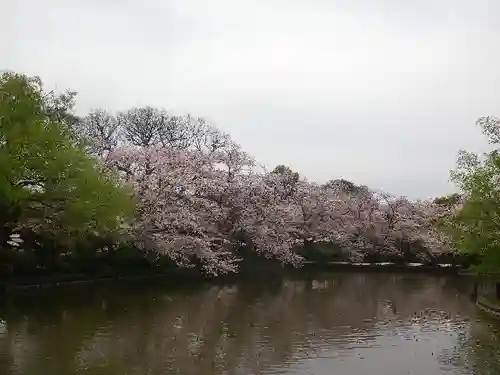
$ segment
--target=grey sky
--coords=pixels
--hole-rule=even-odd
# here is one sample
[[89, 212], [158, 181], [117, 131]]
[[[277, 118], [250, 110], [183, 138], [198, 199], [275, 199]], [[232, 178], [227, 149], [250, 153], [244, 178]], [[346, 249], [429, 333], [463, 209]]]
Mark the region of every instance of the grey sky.
[[485, 143], [474, 123], [480, 115], [500, 115], [500, 3], [496, 0], [96, 0], [0, 0], [2, 19], [0, 23], [0, 68], [40, 75], [49, 87], [70, 88], [78, 90], [78, 110], [82, 113], [95, 106], [114, 110], [147, 104], [205, 117], [227, 132], [249, 152], [270, 167], [283, 162], [310, 179], [321, 181], [340, 177], [414, 198], [424, 198], [451, 192], [447, 171], [453, 166], [458, 148], [484, 150]]

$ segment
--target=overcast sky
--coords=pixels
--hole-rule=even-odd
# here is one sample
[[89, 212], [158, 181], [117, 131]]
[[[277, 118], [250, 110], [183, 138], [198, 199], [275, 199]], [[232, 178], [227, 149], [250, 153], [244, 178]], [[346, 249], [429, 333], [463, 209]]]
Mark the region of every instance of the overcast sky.
[[459, 148], [481, 151], [486, 145], [474, 121], [480, 116], [500, 114], [500, 0], [129, 0], [0, 0], [0, 68], [41, 76], [48, 87], [78, 90], [78, 112], [83, 113], [92, 107], [103, 107], [114, 111], [134, 106], [151, 105], [204, 117], [228, 133], [259, 161], [269, 166], [285, 164], [312, 180], [322, 181], [341, 178], [414, 198], [424, 198], [448, 193], [453, 189], [447, 178]]

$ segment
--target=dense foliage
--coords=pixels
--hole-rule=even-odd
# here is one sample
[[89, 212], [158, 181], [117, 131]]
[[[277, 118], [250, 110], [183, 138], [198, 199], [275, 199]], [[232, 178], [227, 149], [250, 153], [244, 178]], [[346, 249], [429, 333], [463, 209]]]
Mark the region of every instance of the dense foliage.
[[457, 167], [452, 173], [452, 178], [464, 194], [460, 196], [456, 195], [446, 202], [438, 202], [453, 207], [453, 214], [444, 222], [446, 230], [453, 236], [459, 249], [463, 252], [477, 255], [482, 261], [477, 270], [485, 273], [498, 272], [500, 268], [500, 155], [497, 146], [500, 142], [500, 120], [492, 117], [485, 117], [478, 120], [478, 124], [493, 147], [492, 151], [486, 153], [481, 157], [476, 154], [464, 151], [460, 151], [457, 163]]
[[3, 73], [0, 77], [0, 211], [0, 247], [3, 251], [3, 267], [10, 265], [8, 259], [17, 256], [31, 257], [27, 250], [38, 261], [46, 263], [77, 246], [78, 242], [118, 229], [132, 209], [131, 197], [121, 186], [115, 175], [101, 172], [97, 161], [87, 155], [84, 149], [78, 146], [69, 129], [68, 116], [61, 116], [65, 112], [60, 103], [72, 103], [43, 91], [40, 80], [10, 73]]
[[[321, 185], [308, 181], [283, 164], [268, 172], [225, 133], [200, 118], [172, 115], [165, 110], [150, 107], [136, 108], [114, 114], [98, 108], [81, 119], [72, 114], [75, 93], [67, 92], [59, 95], [44, 92], [40, 80], [5, 72], [0, 81], [0, 203], [3, 214], [0, 224], [0, 245], [7, 254], [51, 252], [52, 260], [65, 254], [75, 256], [84, 249], [88, 253], [101, 254], [132, 253], [156, 267], [165, 259], [182, 267], [198, 267], [202, 273], [214, 275], [237, 271], [240, 260], [250, 256], [296, 265], [316, 251], [329, 253], [330, 259], [382, 261], [386, 260], [435, 262], [438, 256], [453, 253], [451, 237], [437, 230], [437, 224], [449, 219], [456, 210], [458, 200], [415, 201], [376, 191], [339, 178]], [[465, 190], [470, 185], [463, 176]], [[46, 258], [36, 264], [46, 266]], [[133, 211], [131, 194], [135, 203]]]
[[112, 114], [100, 109], [93, 111], [82, 120], [79, 131], [80, 136], [90, 141], [89, 152], [99, 158], [108, 169], [119, 171], [122, 179], [137, 192], [138, 212], [131, 233], [137, 247], [166, 256], [182, 266], [199, 266], [206, 273], [215, 274], [236, 271], [239, 260], [249, 253], [276, 259], [283, 263], [299, 264], [302, 255], [311, 254], [311, 249], [327, 248], [344, 260], [419, 260], [434, 261], [436, 256], [453, 249], [448, 237], [441, 234], [435, 227], [436, 215], [442, 215], [446, 208], [433, 202], [411, 201], [403, 197], [397, 197], [340, 179], [321, 185], [303, 179], [288, 167], [280, 165], [270, 172], [261, 167], [226, 134], [208, 124], [202, 119], [189, 116], [174, 116], [161, 109], [145, 107]]

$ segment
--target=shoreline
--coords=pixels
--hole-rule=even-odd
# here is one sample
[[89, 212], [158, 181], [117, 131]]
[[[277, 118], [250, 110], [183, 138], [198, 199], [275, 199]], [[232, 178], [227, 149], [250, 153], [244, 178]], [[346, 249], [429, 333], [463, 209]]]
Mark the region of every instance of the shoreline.
[[288, 272], [294, 273], [311, 271], [316, 272], [340, 272], [359, 271], [382, 272], [407, 272], [441, 274], [451, 274], [462, 275], [464, 268], [458, 265], [446, 264], [431, 265], [420, 263], [413, 263], [403, 264], [388, 262], [369, 263], [365, 262], [354, 263], [350, 262], [321, 262], [305, 261], [301, 267], [295, 268], [291, 266], [277, 267], [261, 270], [257, 268], [251, 270], [243, 269], [241, 273], [211, 277], [207, 277], [188, 269], [178, 269], [174, 272], [148, 273], [132, 275], [120, 274], [87, 275], [83, 274], [69, 274], [46, 276], [35, 278], [13, 278], [0, 280], [0, 291], [5, 292], [20, 290], [27, 290], [53, 288], [76, 285], [86, 285], [100, 283], [155, 281], [170, 281], [189, 283], [243, 278], [254, 275], [256, 271], [267, 276], [280, 276]]
[[500, 304], [496, 304], [492, 302], [481, 296], [479, 296], [476, 301], [476, 306], [483, 312], [491, 317], [496, 319], [500, 319]]

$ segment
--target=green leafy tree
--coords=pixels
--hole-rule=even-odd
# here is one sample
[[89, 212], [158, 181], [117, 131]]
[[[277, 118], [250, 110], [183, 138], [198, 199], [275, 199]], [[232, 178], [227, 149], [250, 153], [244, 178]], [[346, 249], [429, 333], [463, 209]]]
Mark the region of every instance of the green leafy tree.
[[4, 247], [12, 233], [25, 231], [51, 238], [53, 242], [65, 243], [68, 247], [75, 241], [86, 236], [115, 231], [132, 211], [133, 205], [129, 192], [122, 187], [113, 175], [103, 173], [98, 161], [88, 156], [83, 149], [77, 145], [68, 128], [78, 118], [70, 113], [74, 94], [70, 92], [58, 97], [54, 93], [45, 94], [40, 79], [8, 72], [0, 73], [0, 211], [0, 247]]
[[[500, 154], [497, 148], [481, 157], [476, 154], [464, 151], [459, 152], [456, 169], [451, 172], [451, 178], [463, 192], [463, 203], [447, 223], [446, 228], [453, 235], [460, 250], [467, 253], [478, 255], [482, 261], [477, 270], [482, 273], [500, 272]], [[500, 121], [492, 117], [479, 118], [478, 124], [482, 129], [483, 133], [488, 137], [490, 143], [496, 147], [500, 142]]]

